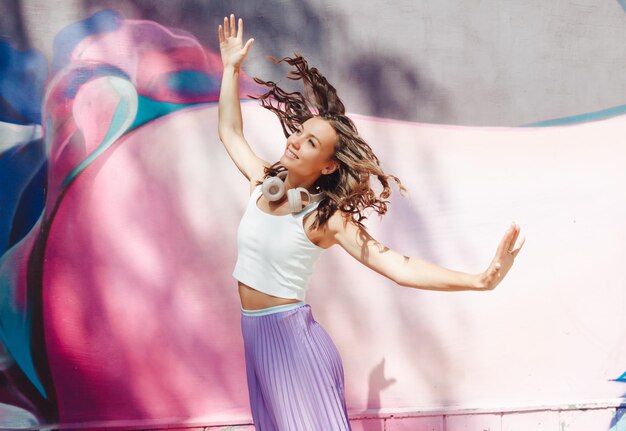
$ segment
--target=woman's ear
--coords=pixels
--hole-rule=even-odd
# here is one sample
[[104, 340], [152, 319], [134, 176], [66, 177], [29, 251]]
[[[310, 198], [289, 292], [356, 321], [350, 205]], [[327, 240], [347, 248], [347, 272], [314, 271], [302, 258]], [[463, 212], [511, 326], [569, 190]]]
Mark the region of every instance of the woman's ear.
[[327, 175], [332, 173], [339, 168], [339, 164], [338, 162], [333, 160], [330, 164], [323, 169], [322, 172], [323, 175]]

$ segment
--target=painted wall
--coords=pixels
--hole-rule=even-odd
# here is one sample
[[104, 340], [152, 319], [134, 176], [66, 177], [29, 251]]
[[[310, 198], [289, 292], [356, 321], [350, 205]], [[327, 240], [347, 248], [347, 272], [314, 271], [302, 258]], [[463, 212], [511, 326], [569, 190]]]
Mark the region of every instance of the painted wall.
[[[496, 17], [456, 8], [451, 2], [404, 4], [382, 15], [377, 25], [396, 25], [416, 39], [424, 29], [401, 26], [410, 16], [432, 27], [417, 54], [441, 45], [429, 73], [417, 55], [396, 52], [402, 44], [360, 29], [375, 10], [339, 11], [329, 4], [274, 4], [298, 11], [289, 21], [249, 1], [233, 9], [245, 15], [247, 30], [257, 40], [246, 71], [263, 77], [285, 72], [258, 66], [264, 54], [285, 55], [302, 43], [313, 64], [334, 75], [359, 128], [389, 172], [399, 176], [411, 193], [405, 198], [396, 191], [384, 223], [372, 214], [368, 224], [371, 234], [393, 249], [462, 271], [479, 272], [487, 266], [508, 223], [518, 221], [528, 240], [505, 282], [493, 292], [440, 293], [403, 288], [364, 267], [334, 246], [318, 262], [308, 298], [316, 318], [333, 337], [344, 359], [349, 411], [363, 429], [376, 430], [399, 415], [432, 415], [447, 430], [471, 426], [478, 413], [497, 429], [513, 429], [500, 412], [558, 409], [575, 413], [586, 405], [605, 410], [589, 420], [598, 429], [620, 429], [626, 365], [625, 269], [621, 263], [626, 208], [619, 198], [624, 180], [626, 114], [584, 123], [621, 112], [620, 76], [612, 72], [626, 60], [608, 49], [579, 54], [584, 68], [592, 64], [616, 78], [608, 84], [577, 78], [544, 80], [543, 97], [554, 86], [569, 85], [576, 98], [560, 98], [560, 106], [534, 102], [529, 87], [517, 87], [511, 76], [524, 75], [511, 52], [498, 64], [467, 61], [467, 52], [499, 50], [502, 42], [488, 30], [478, 36], [470, 29], [491, 28]], [[239, 321], [239, 304], [232, 272], [236, 258], [235, 233], [248, 198], [247, 185], [218, 140], [216, 103], [221, 69], [213, 30], [233, 6], [206, 2], [154, 3], [130, 2], [63, 2], [47, 7], [29, 2], [4, 2], [14, 20], [4, 18], [0, 80], [0, 366], [3, 371], [0, 412], [3, 428], [52, 424], [130, 427], [241, 424], [250, 422]], [[282, 154], [284, 138], [276, 119], [249, 100], [243, 104], [246, 135], [260, 156], [272, 162]], [[550, 18], [592, 29], [603, 17], [616, 24], [626, 15], [617, 3], [586, 7], [587, 15], [557, 9]], [[500, 98], [500, 111], [471, 91], [489, 83], [471, 76], [513, 70], [502, 82], [516, 98]], [[455, 109], [439, 109], [420, 89], [437, 79], [446, 85]], [[548, 26], [545, 52], [565, 78], [569, 66]], [[556, 118], [571, 124], [546, 127], [480, 127], [486, 124], [519, 124]], [[612, 40], [603, 33], [587, 35], [589, 46], [611, 46]], [[412, 89], [395, 98], [401, 82], [388, 75], [406, 77]], [[442, 73], [458, 64], [468, 65], [465, 76]], [[513, 16], [515, 5], [497, 7], [499, 17]], [[513, 39], [527, 34], [520, 26], [509, 30]], [[241, 96], [256, 89], [246, 77]], [[352, 52], [351, 61], [338, 61], [342, 52]], [[608, 106], [617, 107], [612, 112], [588, 113]], [[446, 31], [461, 19], [458, 33]], [[397, 430], [418, 425], [398, 422]], [[524, 12], [538, 13], [525, 3]], [[350, 25], [334, 26], [344, 18]]]
[[168, 27], [187, 30], [212, 52], [219, 50], [214, 29], [224, 15], [234, 12], [246, 18], [246, 29], [256, 40], [247, 62], [252, 74], [274, 79], [282, 78], [284, 70], [270, 66], [265, 55], [284, 56], [300, 50], [325, 72], [341, 93], [352, 112], [379, 117], [420, 122], [480, 126], [516, 126], [617, 108], [624, 113], [626, 76], [615, 72], [623, 69], [626, 62], [622, 41], [626, 38], [626, 7], [623, 1], [567, 0], [547, 2], [539, 0], [509, 1], [485, 0], [470, 2], [443, 0], [371, 0], [366, 2], [322, 0], [229, 0], [55, 0], [43, 2], [35, 0], [4, 0], [0, 5], [2, 32], [22, 49], [35, 47], [52, 60], [54, 38], [63, 28], [106, 8], [117, 10], [127, 18], [152, 20]]

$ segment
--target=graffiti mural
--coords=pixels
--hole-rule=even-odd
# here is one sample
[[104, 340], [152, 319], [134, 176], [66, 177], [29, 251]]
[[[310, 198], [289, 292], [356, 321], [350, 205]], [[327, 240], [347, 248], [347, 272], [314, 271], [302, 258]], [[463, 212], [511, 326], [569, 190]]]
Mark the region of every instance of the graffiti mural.
[[[56, 31], [50, 59], [37, 49], [21, 49], [10, 39], [0, 43], [0, 428], [26, 428], [48, 423], [84, 427], [248, 424], [250, 420], [239, 320], [239, 303], [231, 273], [236, 258], [235, 231], [247, 201], [246, 184], [218, 140], [216, 128], [221, 66], [219, 55], [194, 29], [173, 27], [151, 19], [130, 18], [116, 9], [101, 9]], [[370, 219], [372, 232], [393, 247], [448, 266], [474, 272], [483, 266], [502, 227], [514, 219], [529, 230], [528, 255], [507, 284], [491, 295], [452, 297], [397, 288], [333, 249], [320, 261], [309, 299], [320, 319], [334, 336], [345, 363], [349, 412], [355, 417], [400, 411], [509, 405], [554, 404], [571, 401], [624, 398], [624, 354], [614, 329], [626, 326], [619, 304], [624, 298], [619, 248], [626, 236], [622, 221], [626, 208], [614, 199], [624, 181], [626, 118], [621, 110], [569, 117], [517, 127], [476, 127], [406, 122], [411, 105], [404, 99], [397, 102], [400, 119], [354, 114], [356, 124], [390, 171], [397, 174], [413, 195], [409, 198], [394, 196], [384, 225]], [[246, 129], [254, 148], [267, 160], [275, 160], [284, 140], [278, 121], [246, 97], [258, 89], [246, 74], [241, 87]], [[379, 80], [381, 69], [363, 59], [357, 77]], [[605, 428], [617, 429], [624, 421], [621, 410]], [[387, 96], [372, 89], [368, 103]], [[281, 37], [267, 29], [268, 45]], [[511, 375], [524, 377], [511, 384]]]
[[10, 424], [34, 425], [43, 417], [42, 410], [49, 410], [49, 403], [40, 380], [36, 375], [31, 351], [33, 339], [30, 329], [35, 301], [28, 306], [29, 299], [24, 288], [28, 253], [21, 250], [29, 248], [28, 233], [35, 230], [44, 208], [47, 167], [41, 124], [41, 108], [45, 82], [48, 73], [46, 61], [41, 54], [33, 50], [19, 51], [6, 41], [0, 41], [0, 53], [3, 60], [0, 69], [0, 266], [0, 314], [3, 344], [0, 348], [0, 360], [4, 383], [0, 391], [0, 417], [11, 417]]
[[[72, 321], [72, 306], [78, 306], [80, 313], [91, 313], [91, 324], [105, 324], [106, 310], [98, 310], [89, 291], [97, 286], [83, 284], [77, 293], [67, 281], [58, 281], [58, 276], [93, 277], [93, 261], [84, 265], [67, 265], [67, 272], [54, 266], [64, 260], [63, 247], [72, 246], [85, 253], [100, 228], [93, 220], [84, 224], [72, 218], [87, 208], [82, 200], [73, 200], [73, 194], [90, 193], [93, 179], [85, 170], [98, 171], [110, 152], [136, 128], [150, 129], [159, 118], [217, 100], [219, 71], [193, 36], [182, 31], [168, 29], [153, 22], [126, 20], [118, 13], [106, 10], [68, 27], [56, 36], [52, 72], [49, 77], [41, 53], [19, 52], [6, 42], [1, 45], [4, 57], [10, 60], [2, 71], [2, 151], [0, 160], [2, 185], [0, 285], [0, 333], [3, 345], [3, 369], [7, 378], [3, 400], [13, 416], [11, 422], [28, 424], [71, 419], [82, 403], [91, 404], [81, 411], [102, 415], [102, 405], [75, 386], [77, 367], [70, 361], [74, 342], [93, 344], [93, 333], [74, 339], [79, 322]], [[93, 372], [88, 378], [95, 387], [108, 376]], [[78, 294], [82, 295], [80, 304], [71, 304]], [[60, 302], [46, 301], [51, 296], [57, 297]], [[111, 359], [104, 351], [103, 363]], [[22, 413], [13, 413], [17, 407]]]

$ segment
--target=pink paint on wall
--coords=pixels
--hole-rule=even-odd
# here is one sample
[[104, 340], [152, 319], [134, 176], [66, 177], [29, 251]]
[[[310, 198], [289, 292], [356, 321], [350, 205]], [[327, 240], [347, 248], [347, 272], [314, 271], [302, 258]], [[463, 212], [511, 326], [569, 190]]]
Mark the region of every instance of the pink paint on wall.
[[450, 431], [471, 431], [475, 430], [488, 431], [501, 431], [501, 414], [475, 414], [473, 415], [469, 414], [467, 415], [462, 415], [446, 416], [444, 419], [444, 429]]
[[502, 431], [524, 431], [528, 430], [539, 431], [559, 430], [559, 411], [544, 411], [542, 412], [527, 412], [506, 414], [502, 416]]
[[444, 431], [444, 417], [442, 416], [407, 417], [402, 417], [401, 415], [398, 417], [393, 417], [386, 421], [384, 431]]
[[[621, 168], [626, 158], [618, 143], [626, 121], [619, 118], [587, 125], [545, 129], [509, 129], [449, 128], [358, 120], [358, 124], [389, 172], [398, 175], [411, 192], [409, 198], [394, 194], [389, 215], [369, 220], [370, 232], [389, 247], [459, 270], [480, 271], [488, 263], [509, 221], [516, 220], [522, 227], [529, 241], [508, 277], [494, 292], [441, 293], [403, 288], [368, 270], [335, 246], [326, 252], [317, 266], [308, 298], [315, 315], [335, 340], [344, 360], [349, 406], [353, 414], [411, 408], [536, 405], [570, 399], [618, 398], [624, 390], [619, 383], [608, 381], [623, 368], [624, 351], [617, 341], [624, 322], [620, 311], [624, 293], [616, 279], [624, 207], [614, 199], [624, 178]], [[235, 232], [248, 197], [248, 186], [217, 139], [215, 106], [176, 113], [130, 133], [87, 169], [67, 194], [51, 229], [45, 269], [47, 344], [64, 420], [78, 421], [87, 417], [108, 420], [119, 418], [224, 421], [249, 418], [239, 323], [239, 302], [231, 273], [236, 257]], [[272, 162], [285, 145], [278, 123], [266, 112], [252, 104], [243, 105], [247, 137], [260, 156]], [[450, 426], [464, 427], [467, 422], [450, 418]]]
[[610, 430], [612, 421], [615, 415], [615, 409], [606, 409], [604, 410], [574, 410], [561, 412], [560, 416], [561, 428], [570, 431], [607, 430]]
[[[390, 248], [454, 269], [477, 273], [487, 266], [506, 227], [515, 219], [528, 241], [506, 281], [494, 292], [441, 293], [403, 288], [362, 266], [336, 246], [326, 252], [317, 266], [308, 298], [315, 316], [334, 338], [344, 360], [348, 407], [362, 430], [424, 428], [509, 430], [554, 425], [554, 414], [508, 416], [496, 413], [390, 418], [393, 413], [445, 409], [511, 408], [585, 402], [612, 403], [624, 397], [624, 385], [614, 379], [623, 373], [626, 360], [622, 246], [626, 240], [625, 205], [621, 197], [624, 181], [626, 117], [570, 126], [545, 128], [486, 128], [420, 124], [354, 116], [360, 130], [380, 158], [385, 170], [400, 177], [411, 193], [406, 198], [395, 193], [383, 222], [373, 215], [368, 221], [371, 233]], [[26, 262], [34, 244], [47, 244], [43, 254], [43, 309], [45, 344], [35, 346], [49, 365], [61, 423], [72, 423], [194, 424], [245, 423], [250, 422], [239, 323], [239, 304], [232, 272], [236, 257], [235, 232], [248, 199], [248, 185], [217, 139], [215, 106], [181, 110], [151, 121], [129, 132], [142, 94], [163, 102], [206, 102], [215, 98], [215, 85], [200, 95], [169, 84], [172, 72], [216, 72], [216, 56], [207, 55], [192, 35], [150, 22], [128, 20], [114, 32], [88, 36], [72, 51], [72, 63], [51, 81], [47, 92], [45, 133], [49, 154], [45, 242], [37, 226], [1, 260], [0, 271], [16, 278], [8, 303], [27, 316]], [[260, 156], [273, 163], [285, 148], [277, 119], [251, 102], [244, 106], [246, 137]], [[558, 424], [576, 429], [607, 429], [616, 423], [615, 409], [561, 412]], [[19, 366], [35, 373], [27, 349]], [[29, 343], [30, 328], [25, 317], [22, 341]]]
[[228, 200], [227, 189], [213, 191], [209, 181], [200, 184], [201, 173], [192, 177], [194, 170], [206, 170], [213, 163], [205, 158], [206, 165], [187, 166], [197, 155], [204, 152], [202, 130], [188, 124], [191, 113], [158, 121], [128, 136], [88, 168], [66, 194], [51, 229], [44, 278], [47, 295], [47, 341], [62, 417], [69, 422], [83, 420], [180, 418], [199, 417], [227, 419], [247, 406], [237, 305], [231, 280], [222, 271], [234, 257], [222, 248], [227, 239], [220, 232], [230, 219], [215, 202]]
[[173, 102], [200, 102], [206, 100], [206, 95], [197, 91], [197, 98], [192, 91], [187, 92], [184, 97], [168, 88], [167, 80], [170, 73], [185, 70], [191, 70], [205, 73], [210, 70], [217, 73], [215, 60], [213, 56], [208, 57], [198, 40], [191, 34], [181, 30], [167, 28], [155, 22], [146, 20], [124, 20], [115, 31], [95, 34], [84, 38], [73, 50], [71, 61], [75, 63], [101, 63], [116, 67], [125, 72], [143, 95], [162, 101]]
[[[616, 197], [625, 178], [622, 168], [626, 158], [621, 141], [626, 123], [623, 117], [581, 125], [540, 129], [522, 128], [472, 128], [371, 121], [360, 117], [357, 124], [380, 158], [385, 169], [399, 176], [410, 191], [409, 197], [392, 195], [391, 210], [380, 223], [377, 217], [370, 218], [370, 233], [392, 248], [460, 271], [479, 272], [487, 266], [503, 233], [512, 220], [520, 224], [528, 242], [505, 282], [494, 292], [439, 293], [402, 288], [362, 266], [337, 247], [328, 251], [320, 261], [309, 297], [318, 319], [331, 330], [347, 363], [347, 388], [354, 412], [389, 406], [412, 408], [445, 407], [518, 406], [621, 397], [624, 392], [623, 384], [611, 380], [620, 375], [626, 353], [624, 344], [618, 342], [625, 326], [619, 245], [626, 236], [622, 221], [626, 209]], [[251, 103], [246, 110], [249, 136], [268, 161], [280, 150], [280, 137], [254, 134], [271, 120], [256, 120], [257, 109]]]

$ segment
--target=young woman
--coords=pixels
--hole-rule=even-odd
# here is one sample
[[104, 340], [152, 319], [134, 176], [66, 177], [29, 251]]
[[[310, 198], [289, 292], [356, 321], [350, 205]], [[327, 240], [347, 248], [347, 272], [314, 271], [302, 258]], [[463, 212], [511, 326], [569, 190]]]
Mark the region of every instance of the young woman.
[[[238, 280], [249, 396], [256, 431], [323, 431], [350, 430], [344, 397], [344, 377], [341, 358], [329, 335], [314, 319], [310, 307], [305, 301], [307, 283], [315, 262], [324, 249], [338, 245], [363, 264], [402, 286], [440, 291], [493, 290], [510, 269], [524, 242], [515, 247], [520, 228], [514, 223], [505, 234], [490, 265], [482, 274], [471, 274], [450, 270], [416, 258], [401, 255], [372, 238], [361, 222], [365, 208], [372, 207], [381, 215], [386, 213], [386, 199], [390, 196], [389, 177], [396, 181], [401, 190], [406, 190], [397, 177], [385, 174], [370, 147], [358, 134], [334, 88], [315, 68], [309, 68], [302, 56], [281, 59], [294, 68], [289, 77], [303, 82], [304, 92], [286, 92], [274, 83], [254, 79], [269, 90], [256, 99], [278, 116], [287, 138], [284, 152], [279, 161], [271, 165], [255, 154], [244, 137], [238, 89], [240, 67], [252, 45], [253, 38], [243, 44], [243, 21], [232, 15], [217, 29], [224, 68], [219, 103], [219, 136], [232, 160], [250, 183], [251, 196], [237, 233], [238, 256], [233, 275]], [[375, 175], [384, 188], [378, 197], [369, 185], [370, 175]]]

